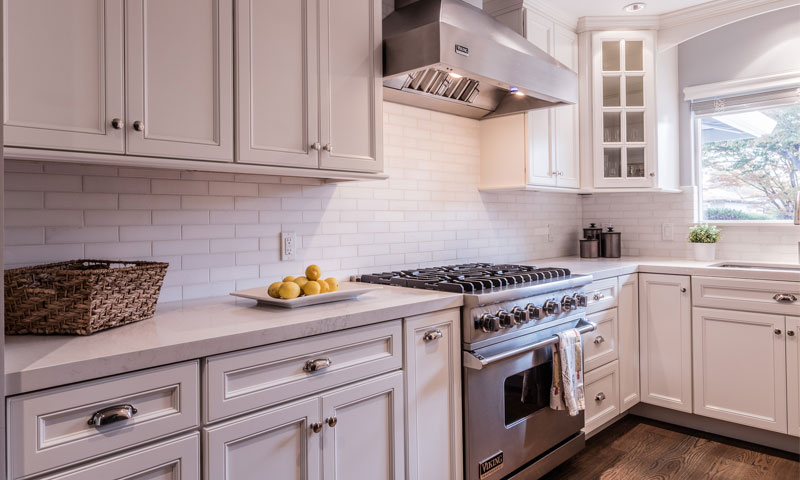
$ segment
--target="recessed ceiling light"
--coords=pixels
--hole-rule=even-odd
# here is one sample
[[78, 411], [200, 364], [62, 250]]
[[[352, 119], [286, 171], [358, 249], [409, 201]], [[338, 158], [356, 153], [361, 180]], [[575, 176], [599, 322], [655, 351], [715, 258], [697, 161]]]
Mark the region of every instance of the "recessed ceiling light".
[[642, 2], [637, 2], [626, 5], [626, 6], [622, 8], [627, 12], [637, 12], [642, 10], [645, 8], [646, 4]]

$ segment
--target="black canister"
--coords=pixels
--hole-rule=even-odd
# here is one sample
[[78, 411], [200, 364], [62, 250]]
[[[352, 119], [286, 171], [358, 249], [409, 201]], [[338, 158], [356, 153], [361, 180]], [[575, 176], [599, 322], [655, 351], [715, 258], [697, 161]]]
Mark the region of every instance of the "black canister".
[[621, 233], [613, 231], [613, 227], [608, 227], [606, 232], [602, 232], [601, 243], [602, 257], [611, 258], [621, 258]]
[[602, 227], [597, 227], [595, 223], [590, 223], [590, 227], [586, 228], [583, 228], [583, 234], [585, 239], [590, 240], [601, 240]]
[[581, 239], [580, 242], [580, 258], [595, 258], [599, 257], [600, 244], [600, 240], [596, 239]]

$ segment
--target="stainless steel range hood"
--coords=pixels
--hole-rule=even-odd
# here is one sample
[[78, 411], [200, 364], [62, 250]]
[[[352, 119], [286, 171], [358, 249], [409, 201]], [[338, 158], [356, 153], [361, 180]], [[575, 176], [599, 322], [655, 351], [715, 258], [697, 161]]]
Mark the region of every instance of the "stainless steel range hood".
[[478, 119], [488, 118], [577, 102], [578, 94], [577, 74], [480, 9], [460, 0], [397, 0], [397, 9], [383, 20], [384, 48], [384, 100], [391, 101]]

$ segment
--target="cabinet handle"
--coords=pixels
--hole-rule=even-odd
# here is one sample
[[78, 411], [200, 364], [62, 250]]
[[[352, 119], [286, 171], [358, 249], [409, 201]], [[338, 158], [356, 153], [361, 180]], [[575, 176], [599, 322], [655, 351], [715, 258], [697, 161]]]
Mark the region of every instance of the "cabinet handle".
[[654, 172], [650, 172], [649, 176], [652, 177], [656, 176], [655, 175], [655, 174]]
[[688, 290], [684, 287], [681, 287], [680, 290], [681, 293], [686, 293], [687, 291]]
[[96, 427], [98, 427], [132, 418], [138, 411], [132, 404], [124, 404], [107, 407], [94, 413], [87, 423]]
[[604, 342], [604, 337], [599, 335], [594, 339], [594, 343], [599, 345], [600, 343]]
[[598, 301], [606, 297], [605, 296], [603, 293], [596, 293], [593, 295], [593, 299], [596, 301]]
[[322, 423], [314, 422], [316, 423], [311, 423], [310, 426], [311, 430], [315, 433], [320, 433], [323, 427], [323, 425]]
[[427, 342], [433, 341], [443, 337], [444, 336], [441, 330], [440, 329], [436, 329], [426, 332], [423, 336], [423, 340]]
[[304, 371], [309, 373], [323, 370], [329, 368], [332, 364], [331, 358], [323, 358], [321, 359], [307, 360], [303, 368]]
[[791, 330], [789, 330], [788, 332], [787, 330], [787, 335], [791, 337], [793, 337], [795, 334], [795, 332]]
[[775, 294], [773, 297], [774, 300], [780, 303], [793, 303], [797, 301], [797, 297], [795, 295], [791, 294]]
[[111, 125], [113, 128], [118, 130], [123, 128], [124, 127], [124, 123], [121, 119], [117, 118], [113, 118], [111, 122]]
[[782, 330], [780, 329], [775, 329], [774, 331], [775, 335], [780, 335], [782, 334]]
[[316, 151], [320, 151], [322, 147], [320, 143], [318, 142], [316, 142], [310, 145], [311, 149]]
[[144, 124], [142, 121], [138, 121], [138, 120], [133, 123], [133, 128], [135, 131], [142, 132], [144, 131]]
[[606, 399], [605, 393], [601, 392], [596, 395], [595, 399], [597, 402], [601, 402]]
[[328, 424], [328, 426], [332, 428], [335, 427], [338, 421], [337, 417], [333, 416], [328, 418], [324, 421]]
[[328, 143], [323, 146], [323, 150], [324, 150], [327, 152], [332, 153], [333, 149], [333, 148], [332, 144]]

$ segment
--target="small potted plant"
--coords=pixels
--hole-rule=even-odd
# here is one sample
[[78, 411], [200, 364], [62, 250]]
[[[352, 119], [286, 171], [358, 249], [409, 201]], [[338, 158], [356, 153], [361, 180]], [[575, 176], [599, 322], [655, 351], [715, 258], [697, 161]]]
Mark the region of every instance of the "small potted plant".
[[706, 224], [696, 225], [690, 228], [690, 232], [688, 240], [694, 245], [695, 259], [699, 261], [713, 261], [715, 258], [715, 250], [716, 244], [719, 240], [720, 236], [720, 231], [718, 227]]

